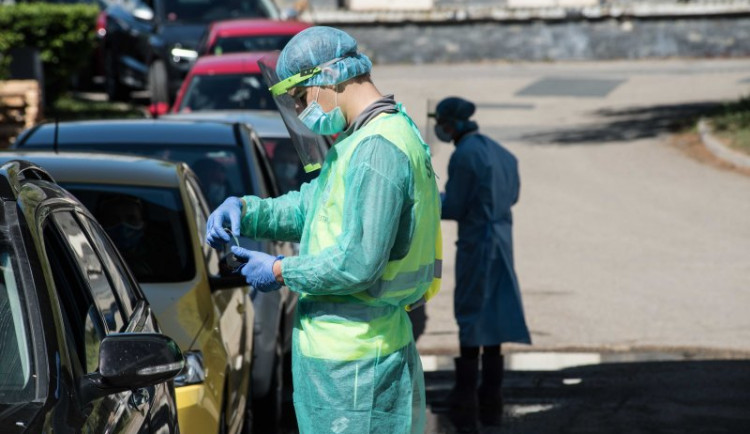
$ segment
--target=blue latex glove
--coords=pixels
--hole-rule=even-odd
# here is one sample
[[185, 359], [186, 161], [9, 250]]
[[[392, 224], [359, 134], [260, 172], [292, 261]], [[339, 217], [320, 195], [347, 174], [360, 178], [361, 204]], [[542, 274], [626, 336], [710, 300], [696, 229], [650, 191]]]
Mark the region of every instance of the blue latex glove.
[[223, 229], [228, 226], [234, 236], [239, 236], [240, 232], [242, 201], [237, 197], [228, 197], [217, 209], [212, 212], [207, 221], [206, 238], [208, 244], [212, 247], [217, 249], [221, 248], [223, 244], [231, 241], [231, 236]]
[[247, 263], [241, 267], [238, 271], [244, 276], [247, 283], [257, 290], [263, 292], [268, 292], [278, 290], [282, 285], [277, 281], [273, 272], [273, 264], [278, 260], [282, 259], [283, 256], [276, 257], [262, 252], [254, 251], [237, 246], [232, 246], [231, 251], [236, 257], [247, 260]]

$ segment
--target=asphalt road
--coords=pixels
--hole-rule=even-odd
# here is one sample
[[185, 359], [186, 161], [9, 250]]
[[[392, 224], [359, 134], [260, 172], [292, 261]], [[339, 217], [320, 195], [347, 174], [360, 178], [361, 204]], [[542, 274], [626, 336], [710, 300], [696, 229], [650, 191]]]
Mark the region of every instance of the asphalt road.
[[[699, 160], [672, 143], [671, 129], [724, 101], [750, 94], [750, 60], [669, 61], [587, 63], [375, 66], [373, 78], [381, 92], [395, 94], [415, 120], [424, 127], [428, 103], [453, 94], [476, 101], [481, 129], [502, 142], [519, 158], [522, 181], [521, 201], [514, 210], [517, 268], [534, 345], [506, 345], [505, 409], [502, 427], [481, 427], [481, 434], [616, 433], [750, 433], [750, 249], [750, 176]], [[442, 291], [426, 308], [426, 320], [416, 328], [425, 371], [428, 406], [427, 434], [456, 432], [445, 415], [432, 412], [433, 404], [447, 394], [453, 382], [452, 357], [458, 353], [457, 331], [452, 310], [455, 223], [443, 222], [445, 256]], [[443, 186], [452, 146], [432, 142], [434, 166]]]
[[[510, 346], [509, 351], [577, 349], [616, 351], [662, 350], [734, 355], [750, 353], [750, 260], [750, 177], [697, 161], [669, 143], [670, 128], [722, 102], [746, 95], [750, 89], [750, 60], [653, 61], [580, 63], [375, 66], [372, 77], [382, 93], [394, 93], [418, 123], [424, 124], [428, 101], [455, 94], [477, 102], [480, 128], [510, 149], [519, 158], [522, 183], [521, 201], [515, 208], [516, 263], [534, 346]], [[427, 306], [426, 328], [417, 343], [422, 354], [456, 354], [458, 342], [452, 308], [455, 223], [444, 222], [444, 284], [439, 296]], [[452, 145], [431, 143], [440, 184], [444, 184]]]

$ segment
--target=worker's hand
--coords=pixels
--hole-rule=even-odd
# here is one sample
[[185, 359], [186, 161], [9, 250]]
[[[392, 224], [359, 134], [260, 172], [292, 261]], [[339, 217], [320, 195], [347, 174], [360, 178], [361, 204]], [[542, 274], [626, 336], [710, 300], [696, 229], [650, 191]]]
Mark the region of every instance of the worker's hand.
[[236, 246], [232, 246], [231, 251], [236, 257], [246, 259], [247, 263], [240, 268], [239, 272], [244, 276], [246, 281], [257, 290], [263, 292], [268, 292], [278, 290], [282, 284], [278, 282], [273, 271], [273, 266], [275, 262], [283, 258], [283, 256], [276, 257], [265, 253], [246, 249]]
[[231, 230], [231, 233], [236, 236], [240, 236], [240, 229], [242, 206], [242, 201], [237, 197], [229, 197], [214, 211], [212, 212], [207, 221], [206, 238], [208, 244], [214, 248], [220, 248], [224, 243], [228, 243], [232, 237], [223, 229], [228, 226]]

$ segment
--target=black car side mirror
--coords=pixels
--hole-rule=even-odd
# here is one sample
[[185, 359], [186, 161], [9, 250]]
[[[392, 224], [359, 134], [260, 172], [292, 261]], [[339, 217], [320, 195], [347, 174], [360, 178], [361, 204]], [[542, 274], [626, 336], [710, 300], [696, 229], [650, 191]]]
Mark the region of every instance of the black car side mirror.
[[220, 271], [220, 275], [216, 276], [209, 276], [209, 283], [211, 291], [240, 287], [248, 285], [245, 279], [241, 274], [229, 271], [222, 268]]
[[183, 356], [177, 344], [170, 338], [161, 334], [151, 333], [121, 333], [108, 335], [102, 340], [99, 350], [99, 370], [82, 378], [80, 386], [83, 399], [87, 402], [100, 397], [126, 390], [132, 390], [157, 384], [168, 380], [176, 376], [184, 368], [184, 361]]

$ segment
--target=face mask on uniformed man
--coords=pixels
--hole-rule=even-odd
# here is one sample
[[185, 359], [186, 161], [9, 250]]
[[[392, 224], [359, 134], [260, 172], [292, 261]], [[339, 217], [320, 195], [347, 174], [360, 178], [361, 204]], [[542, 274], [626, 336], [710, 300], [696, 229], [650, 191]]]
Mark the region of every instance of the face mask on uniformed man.
[[452, 141], [452, 136], [446, 132], [444, 128], [439, 124], [435, 124], [434, 129], [434, 131], [437, 137], [440, 141], [448, 143]]

